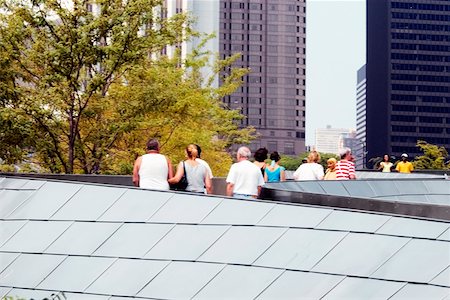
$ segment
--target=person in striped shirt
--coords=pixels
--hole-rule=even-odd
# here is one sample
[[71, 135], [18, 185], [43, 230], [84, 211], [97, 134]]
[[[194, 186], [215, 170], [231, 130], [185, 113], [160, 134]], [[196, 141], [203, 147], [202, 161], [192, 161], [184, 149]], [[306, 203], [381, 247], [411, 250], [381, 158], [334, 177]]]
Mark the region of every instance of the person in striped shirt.
[[350, 149], [348, 148], [344, 148], [340, 153], [341, 160], [336, 163], [335, 172], [336, 170], [336, 179], [339, 180], [343, 180], [356, 179], [355, 170], [355, 165], [353, 161], [354, 160]]

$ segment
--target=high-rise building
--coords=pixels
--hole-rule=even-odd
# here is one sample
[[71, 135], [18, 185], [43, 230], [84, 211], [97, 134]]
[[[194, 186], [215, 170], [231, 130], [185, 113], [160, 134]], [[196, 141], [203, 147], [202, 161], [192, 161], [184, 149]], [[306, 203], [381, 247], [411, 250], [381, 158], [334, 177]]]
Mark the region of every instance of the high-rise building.
[[[219, 54], [219, 40], [218, 36], [219, 28], [219, 0], [165, 0], [163, 3], [167, 17], [171, 17], [181, 12], [187, 12], [193, 17], [195, 21], [192, 28], [195, 31], [209, 35], [215, 34], [215, 37], [213, 37], [204, 42], [204, 36], [194, 37], [192, 39], [174, 47], [167, 47], [166, 52], [170, 57], [178, 46], [181, 50], [181, 54], [183, 58], [194, 49], [198, 47], [202, 43], [204, 43], [203, 47], [201, 50], [208, 51], [213, 54]], [[212, 75], [212, 71], [209, 67], [205, 67], [202, 71], [205, 78]], [[213, 82], [213, 86], [218, 86], [218, 77]], [[212, 65], [212, 60], [216, 57], [211, 54], [210, 60]]]
[[367, 45], [366, 88], [366, 147], [367, 151], [366, 160], [387, 154], [398, 156], [405, 152], [413, 157], [420, 154], [419, 150], [416, 146], [417, 140], [424, 140], [429, 143], [441, 145], [450, 150], [450, 2], [439, 0], [367, 0]]
[[275, 150], [285, 154], [295, 154], [305, 151], [305, 90], [306, 0], [239, 0], [220, 0], [220, 31], [219, 35], [221, 56], [226, 57], [236, 53], [242, 53], [235, 65], [249, 68], [250, 72], [244, 79], [244, 84], [239, 90], [224, 99], [225, 103], [232, 109], [239, 109], [247, 117], [242, 122], [242, 126], [250, 125], [255, 127], [260, 135], [259, 139], [253, 142], [251, 146], [252, 150], [265, 146], [270, 152]]
[[357, 72], [356, 102], [356, 144], [354, 153], [355, 159], [355, 165], [357, 169], [361, 169], [365, 168], [366, 146], [366, 65], [363, 65]]

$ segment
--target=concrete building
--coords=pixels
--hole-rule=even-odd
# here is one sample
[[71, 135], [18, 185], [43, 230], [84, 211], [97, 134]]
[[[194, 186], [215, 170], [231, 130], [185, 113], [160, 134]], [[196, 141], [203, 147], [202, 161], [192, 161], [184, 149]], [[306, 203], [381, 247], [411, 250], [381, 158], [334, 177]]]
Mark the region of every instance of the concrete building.
[[242, 121], [241, 126], [254, 126], [260, 135], [259, 139], [251, 144], [252, 150], [262, 147], [266, 147], [271, 151], [276, 150], [285, 154], [295, 154], [305, 151], [305, 86], [306, 4], [305, 0], [288, 0], [284, 1], [272, 0], [244, 0], [240, 1], [220, 0], [220, 53], [222, 58], [238, 53], [242, 53], [240, 58], [235, 65], [250, 68], [250, 73], [244, 79], [244, 84], [233, 94], [225, 98], [224, 102], [232, 109], [240, 109], [247, 118]]
[[379, 157], [386, 153], [397, 156], [404, 152], [412, 157], [421, 154], [416, 146], [417, 140], [424, 140], [429, 143], [441, 145], [450, 150], [450, 78], [449, 74], [450, 70], [450, 5], [449, 1], [430, 0], [426, 1], [416, 0], [389, 0], [385, 1], [367, 0], [367, 69], [366, 96], [367, 100], [366, 111], [366, 146], [367, 152], [366, 161], [373, 157]]
[[363, 65], [357, 72], [356, 102], [356, 136], [357, 144], [355, 147], [354, 156], [355, 154], [355, 165], [357, 169], [365, 168], [366, 144], [366, 65]]
[[[327, 153], [331, 153], [338, 154], [340, 150], [344, 147], [349, 147], [349, 142], [344, 142], [345, 139], [355, 138], [355, 134], [353, 130], [344, 128], [333, 128], [329, 125], [325, 128], [316, 129], [315, 136], [315, 150], [319, 152]], [[351, 142], [352, 146], [355, 142]]]

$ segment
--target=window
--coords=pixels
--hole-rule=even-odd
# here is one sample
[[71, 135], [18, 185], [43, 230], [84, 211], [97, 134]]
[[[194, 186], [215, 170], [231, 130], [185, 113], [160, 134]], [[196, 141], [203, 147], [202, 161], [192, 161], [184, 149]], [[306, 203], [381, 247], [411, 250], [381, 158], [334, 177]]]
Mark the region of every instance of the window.
[[278, 15], [274, 14], [268, 14], [267, 19], [268, 17], [268, 21], [278, 21]]
[[262, 20], [262, 15], [260, 14], [256, 14], [250, 13], [249, 16], [249, 20]]
[[295, 150], [294, 143], [292, 142], [285, 142], [284, 145], [284, 154], [290, 155], [294, 155], [295, 154]]
[[262, 40], [262, 36], [257, 34], [249, 34], [248, 38], [249, 38], [250, 41], [260, 41]]
[[267, 146], [269, 152], [273, 152], [278, 150], [277, 147], [278, 147], [277, 142], [278, 141], [268, 141]]

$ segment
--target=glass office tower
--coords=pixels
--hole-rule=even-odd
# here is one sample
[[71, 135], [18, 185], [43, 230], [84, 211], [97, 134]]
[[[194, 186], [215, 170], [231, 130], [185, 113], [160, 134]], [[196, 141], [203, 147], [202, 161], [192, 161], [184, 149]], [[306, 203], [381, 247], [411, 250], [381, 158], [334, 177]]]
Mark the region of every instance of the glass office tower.
[[413, 157], [421, 154], [416, 146], [417, 140], [424, 140], [429, 143], [441, 145], [450, 150], [450, 2], [434, 0], [423, 1], [419, 0], [367, 0], [367, 26], [366, 113], [366, 138], [367, 160], [387, 153], [397, 156], [404, 152]]

